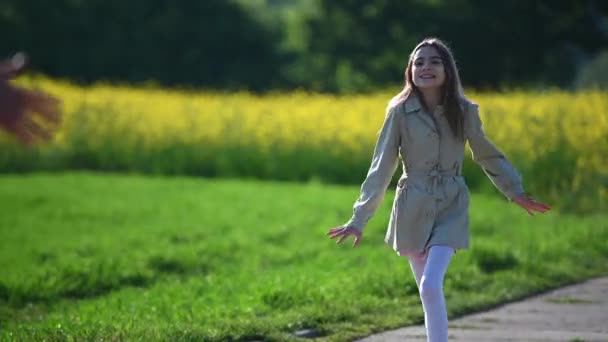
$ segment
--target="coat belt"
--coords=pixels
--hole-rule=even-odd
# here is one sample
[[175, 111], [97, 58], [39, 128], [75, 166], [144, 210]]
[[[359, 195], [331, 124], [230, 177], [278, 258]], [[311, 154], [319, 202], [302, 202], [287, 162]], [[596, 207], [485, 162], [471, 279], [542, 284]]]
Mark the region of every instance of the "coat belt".
[[[443, 185], [446, 178], [458, 177], [462, 177], [458, 169], [454, 169], [442, 170], [436, 167], [430, 170], [412, 170], [406, 172], [406, 177], [416, 179], [431, 179], [431, 187], [430, 192], [438, 199], [447, 199], [447, 194]], [[441, 191], [438, 189], [441, 188]]]

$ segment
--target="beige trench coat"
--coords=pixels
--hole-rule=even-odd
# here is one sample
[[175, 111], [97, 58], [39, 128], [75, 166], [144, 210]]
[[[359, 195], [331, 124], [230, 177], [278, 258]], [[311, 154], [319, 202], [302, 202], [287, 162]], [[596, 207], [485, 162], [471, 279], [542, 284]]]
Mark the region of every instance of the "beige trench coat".
[[469, 248], [469, 192], [462, 176], [465, 142], [468, 141], [474, 161], [479, 164], [495, 186], [509, 199], [524, 192], [521, 177], [504, 155], [485, 135], [479, 115], [479, 106], [463, 98], [464, 114], [464, 140], [455, 138], [451, 133], [441, 105], [433, 114], [426, 112], [416, 95], [411, 95], [407, 100], [389, 109], [376, 144], [370, 168], [361, 187], [360, 195], [353, 207], [353, 216], [345, 225], [353, 227], [361, 232], [380, 204], [400, 159], [403, 173], [398, 182], [385, 240], [397, 253], [424, 252], [432, 245], [445, 245], [456, 249]]

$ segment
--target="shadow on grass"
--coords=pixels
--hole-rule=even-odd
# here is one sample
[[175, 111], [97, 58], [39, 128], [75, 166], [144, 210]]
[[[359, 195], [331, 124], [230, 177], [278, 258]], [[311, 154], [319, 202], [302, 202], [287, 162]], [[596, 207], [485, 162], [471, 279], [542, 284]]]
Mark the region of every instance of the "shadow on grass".
[[211, 270], [210, 266], [200, 260], [196, 262], [160, 255], [149, 256], [143, 267], [128, 270], [125, 263], [127, 260], [114, 259], [113, 261], [102, 261], [92, 265], [67, 265], [63, 267], [51, 267], [34, 281], [13, 286], [3, 283], [0, 279], [0, 301], [18, 309], [26, 305], [40, 303], [50, 305], [62, 299], [87, 299], [102, 296], [114, 291], [129, 287], [143, 288], [148, 287], [169, 275], [184, 277], [192, 275], [208, 274]]

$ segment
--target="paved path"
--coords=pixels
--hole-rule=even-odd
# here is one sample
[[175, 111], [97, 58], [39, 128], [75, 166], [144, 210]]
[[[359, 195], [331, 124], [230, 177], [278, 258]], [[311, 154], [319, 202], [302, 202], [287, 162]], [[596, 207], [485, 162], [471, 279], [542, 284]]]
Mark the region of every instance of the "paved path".
[[[449, 324], [449, 341], [485, 342], [522, 341], [530, 342], [538, 341], [591, 342], [608, 342], [608, 277], [592, 279], [583, 283], [562, 288], [534, 297], [525, 300], [504, 305], [490, 311], [474, 314], [451, 320]], [[426, 341], [424, 326], [413, 326], [370, 336], [358, 342]]]

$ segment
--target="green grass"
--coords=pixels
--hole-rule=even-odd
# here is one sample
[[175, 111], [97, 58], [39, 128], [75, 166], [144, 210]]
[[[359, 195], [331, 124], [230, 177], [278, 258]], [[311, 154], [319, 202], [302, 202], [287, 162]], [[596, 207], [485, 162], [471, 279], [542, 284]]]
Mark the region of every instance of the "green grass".
[[[293, 333], [310, 328], [321, 340], [344, 341], [379, 331], [422, 322], [423, 317], [413, 278], [405, 259], [397, 256], [383, 241], [393, 193], [389, 191], [381, 208], [369, 224], [360, 247], [352, 250], [349, 244], [337, 246], [324, 235], [328, 228], [344, 223], [350, 217], [352, 203], [358, 195], [358, 187], [233, 180], [147, 177], [93, 173], [64, 173], [0, 176], [0, 340], [23, 340], [70, 341], [75, 340], [266, 341], [298, 340]], [[552, 213], [531, 217], [499, 196], [472, 195], [472, 249], [456, 254], [446, 276], [445, 289], [450, 317], [491, 306], [593, 276], [608, 274], [607, 215], [576, 217]]]

